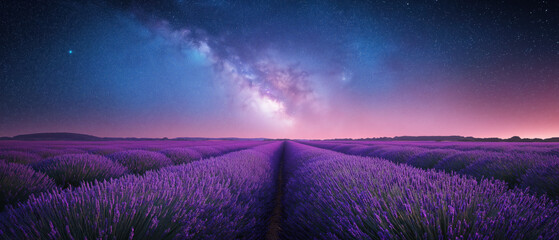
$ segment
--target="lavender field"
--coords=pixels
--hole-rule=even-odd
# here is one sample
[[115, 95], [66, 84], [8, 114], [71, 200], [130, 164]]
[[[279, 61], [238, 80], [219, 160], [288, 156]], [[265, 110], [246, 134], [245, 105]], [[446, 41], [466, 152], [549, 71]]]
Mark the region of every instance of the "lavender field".
[[299, 1], [271, 0], [79, 0], [6, 0], [0, 4], [0, 240], [44, 240], [276, 239], [491, 240], [559, 240], [559, 1], [507, 1], [311, 0]]
[[0, 239], [555, 239], [559, 238], [559, 144], [537, 143], [388, 142], [334, 141], [224, 141], [0, 141]]

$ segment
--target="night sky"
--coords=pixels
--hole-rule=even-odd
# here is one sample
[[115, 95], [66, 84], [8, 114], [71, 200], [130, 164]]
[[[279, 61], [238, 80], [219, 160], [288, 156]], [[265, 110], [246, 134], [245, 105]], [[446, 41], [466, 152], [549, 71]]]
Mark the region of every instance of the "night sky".
[[302, 138], [373, 137], [411, 135], [459, 135], [481, 137], [559, 137], [559, 1], [553, 1], [300, 1], [159, 1], [18, 1], [8, 0], [0, 3], [0, 137], [37, 132], [74, 132], [109, 137], [247, 137]]

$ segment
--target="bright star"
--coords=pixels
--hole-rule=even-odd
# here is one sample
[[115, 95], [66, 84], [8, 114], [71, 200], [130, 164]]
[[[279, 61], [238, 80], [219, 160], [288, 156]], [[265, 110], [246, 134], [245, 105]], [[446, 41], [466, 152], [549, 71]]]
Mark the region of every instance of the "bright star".
[[71, 54], [74, 52], [71, 50], [69, 50], [68, 53]]

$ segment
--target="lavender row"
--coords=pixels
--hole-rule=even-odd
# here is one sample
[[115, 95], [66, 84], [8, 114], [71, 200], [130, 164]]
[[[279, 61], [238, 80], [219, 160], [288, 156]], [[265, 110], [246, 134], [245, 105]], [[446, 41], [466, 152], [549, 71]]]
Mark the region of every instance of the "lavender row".
[[[191, 162], [203, 158], [213, 157], [261, 144], [263, 142], [239, 142], [234, 144], [207, 146], [197, 146], [186, 148], [172, 148], [165, 150], [160, 153], [142, 150], [131, 150], [118, 152], [105, 156], [90, 154], [64, 154], [29, 164], [30, 167], [13, 163], [7, 164], [5, 160], [1, 170], [0, 193], [4, 198], [0, 201], [0, 211], [7, 204], [13, 204], [26, 199], [30, 194], [46, 191], [54, 188], [53, 180], [60, 187], [65, 188], [71, 186], [75, 187], [85, 182], [91, 182], [95, 180], [101, 180], [121, 177], [127, 174], [142, 174], [150, 170], [155, 170], [172, 165]], [[30, 182], [37, 181], [35, 186], [29, 186]]]
[[384, 147], [393, 146], [397, 146], [416, 147], [430, 149], [451, 149], [463, 151], [486, 151], [506, 153], [508, 152], [531, 153], [536, 153], [546, 155], [552, 155], [559, 156], [559, 143], [549, 143], [527, 142], [443, 142], [421, 141], [327, 141], [330, 143], [355, 145], [356, 144], [367, 146], [380, 146]]
[[505, 184], [499, 181], [485, 180], [478, 180], [453, 174], [419, 169], [404, 165], [398, 165], [382, 159], [352, 156], [297, 143], [289, 142], [286, 146], [285, 158], [288, 179], [284, 199], [283, 237], [287, 239], [557, 239], [559, 235], [559, 208], [555, 202], [543, 197], [539, 198], [520, 190], [509, 190]]
[[84, 154], [86, 153], [107, 156], [113, 153], [130, 150], [140, 150], [158, 152], [163, 152], [174, 149], [183, 149], [185, 148], [194, 149], [198, 152], [204, 153], [211, 156], [208, 149], [215, 149], [220, 150], [222, 154], [225, 149], [221, 149], [229, 146], [244, 145], [248, 147], [256, 146], [262, 143], [255, 141], [106, 141], [90, 142], [68, 141], [0, 141], [0, 159], [10, 162], [25, 164], [32, 164], [40, 162], [44, 159], [66, 154]]
[[37, 172], [28, 166], [14, 163], [7, 163], [4, 161], [0, 161], [0, 211], [8, 204], [12, 204], [26, 199], [30, 194], [42, 192], [55, 188], [55, 182], [45, 174]]
[[530, 188], [532, 192], [548, 195], [554, 197], [559, 197], [559, 157], [530, 152], [520, 152], [516, 151], [508, 152], [482, 151], [478, 150], [472, 151], [463, 151], [445, 148], [435, 149], [422, 148], [408, 144], [403, 146], [395, 145], [372, 145], [324, 143], [310, 142], [304, 143], [315, 146], [333, 150], [348, 154], [383, 158], [396, 163], [403, 163], [424, 169], [432, 169], [443, 170], [447, 172], [455, 172], [480, 178], [493, 178], [505, 181], [512, 187], [516, 186]]
[[213, 159], [164, 168], [158, 171], [149, 171], [143, 175], [128, 175], [123, 178], [85, 184], [75, 189], [58, 190], [33, 196], [27, 201], [14, 208], [10, 207], [0, 215], [0, 239], [7, 239], [230, 239], [239, 238], [256, 239], [263, 238], [276, 185], [274, 180], [281, 151], [281, 143], [275, 142], [250, 149], [231, 153]]

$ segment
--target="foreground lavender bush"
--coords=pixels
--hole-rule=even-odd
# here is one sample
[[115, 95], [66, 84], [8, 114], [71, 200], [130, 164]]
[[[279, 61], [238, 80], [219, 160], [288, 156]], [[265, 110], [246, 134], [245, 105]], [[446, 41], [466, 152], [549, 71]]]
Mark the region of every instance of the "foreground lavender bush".
[[294, 143], [288, 143], [286, 149], [286, 169], [289, 173], [284, 204], [283, 237], [287, 239], [557, 239], [559, 235], [559, 208], [556, 203], [545, 198], [538, 198], [521, 191], [509, 190], [505, 184], [499, 181], [483, 180], [478, 182], [474, 179], [432, 171], [426, 171], [404, 165], [397, 165], [381, 159], [351, 156]]
[[6, 204], [13, 204], [26, 199], [30, 194], [42, 192], [52, 189], [55, 187], [54, 181], [44, 174], [35, 171], [28, 166], [14, 163], [7, 163], [0, 160], [0, 210], [2, 210]]
[[280, 151], [280, 142], [257, 147], [259, 151], [245, 150], [228, 154], [217, 158], [164, 168], [158, 171], [150, 171], [143, 175], [128, 175], [124, 177], [103, 182], [87, 183], [73, 190], [55, 191], [32, 197], [26, 202], [8, 210], [0, 215], [0, 238], [5, 239], [232, 239], [238, 238], [259, 239], [264, 238], [266, 224], [275, 186], [274, 176]]
[[115, 161], [125, 166], [132, 172], [137, 174], [141, 174], [149, 170], [153, 170], [161, 168], [167, 166], [174, 164], [169, 158], [164, 155], [160, 153], [141, 150], [129, 150], [115, 153], [108, 156]]
[[41, 160], [41, 156], [37, 154], [28, 152], [15, 151], [11, 151], [7, 150], [9, 151], [0, 151], [0, 159], [4, 159], [7, 162], [17, 163], [24, 164], [32, 164], [37, 162]]
[[191, 148], [169, 148], [171, 149], [166, 149], [161, 151], [161, 152], [172, 160], [174, 164], [177, 164], [188, 163], [201, 158], [204, 156], [199, 152]]
[[45, 160], [33, 166], [35, 169], [44, 173], [54, 179], [57, 184], [63, 187], [73, 186], [77, 186], [84, 182], [89, 182], [95, 180], [100, 180], [120, 177], [126, 173], [127, 173], [127, 169], [122, 165], [102, 156], [89, 154], [67, 154]]

